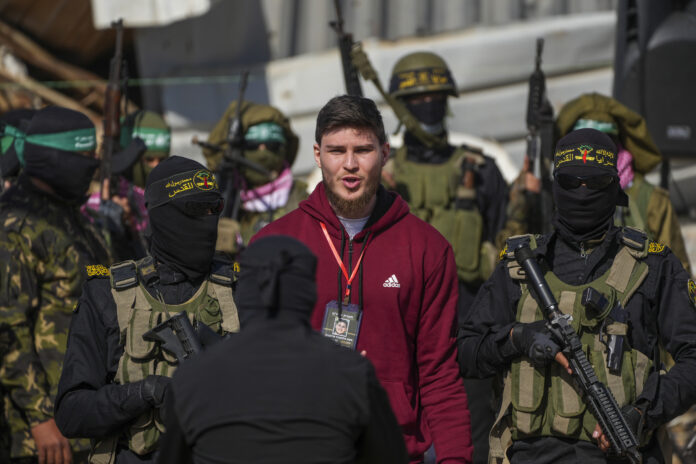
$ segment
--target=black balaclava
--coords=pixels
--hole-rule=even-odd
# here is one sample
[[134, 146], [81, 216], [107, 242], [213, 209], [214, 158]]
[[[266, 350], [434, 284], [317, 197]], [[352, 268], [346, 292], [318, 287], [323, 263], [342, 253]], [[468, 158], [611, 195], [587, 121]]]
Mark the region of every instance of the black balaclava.
[[145, 195], [152, 233], [150, 252], [156, 260], [173, 267], [185, 274], [190, 281], [198, 281], [209, 273], [215, 249], [220, 208], [222, 200], [217, 183], [212, 173], [199, 163], [190, 159], [176, 156], [165, 159], [155, 167], [147, 178]]
[[[0, 117], [0, 126], [10, 125], [24, 132], [26, 132], [29, 123], [33, 116], [38, 111], [33, 109], [18, 109], [8, 111]], [[20, 171], [20, 163], [13, 145], [9, 145], [4, 148], [0, 157], [0, 175], [3, 178], [17, 177]]]
[[420, 122], [422, 127], [425, 131], [435, 135], [439, 135], [445, 132], [444, 120], [447, 112], [447, 99], [446, 96], [442, 98], [434, 98], [429, 101], [423, 101], [415, 102], [407, 98], [403, 100], [409, 112]]
[[[94, 151], [96, 144], [93, 122], [85, 115], [76, 111], [61, 107], [49, 106], [36, 112], [27, 126], [23, 153], [24, 163], [24, 173], [28, 176], [39, 178], [51, 186], [57, 195], [70, 202], [82, 203], [88, 190], [95, 171], [99, 165], [99, 161], [80, 152], [90, 152]], [[31, 136], [41, 137], [61, 134], [62, 133], [74, 133], [74, 139], [73, 149], [69, 150], [60, 149], [42, 144], [31, 142]], [[15, 146], [19, 156], [20, 150], [16, 141]]]
[[308, 321], [317, 297], [315, 278], [317, 260], [315, 256], [305, 245], [292, 237], [278, 235], [265, 237], [253, 243], [242, 252], [239, 259], [241, 269], [235, 293], [235, 300], [243, 320], [263, 314], [274, 318], [279, 311], [284, 313], [292, 312], [301, 319]]
[[574, 243], [580, 243], [599, 238], [606, 232], [613, 221], [614, 210], [617, 205], [627, 205], [627, 197], [620, 187], [616, 165], [617, 157], [617, 148], [607, 135], [594, 129], [581, 129], [572, 132], [558, 141], [554, 158], [554, 175], [563, 174], [585, 177], [609, 174], [616, 177], [615, 181], [602, 190], [595, 190], [582, 185], [573, 189], [563, 189], [556, 179], [553, 183], [553, 194], [556, 210], [553, 220], [554, 227], [565, 240]]

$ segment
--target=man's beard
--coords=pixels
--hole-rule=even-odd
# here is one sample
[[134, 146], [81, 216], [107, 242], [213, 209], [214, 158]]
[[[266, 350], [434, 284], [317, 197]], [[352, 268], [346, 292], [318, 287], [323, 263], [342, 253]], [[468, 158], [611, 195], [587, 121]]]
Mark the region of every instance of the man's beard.
[[341, 197], [332, 190], [325, 177], [322, 171], [322, 176], [327, 197], [330, 203], [333, 207], [337, 216], [349, 218], [354, 218], [363, 211], [375, 196], [380, 182], [365, 177], [365, 188], [362, 194], [357, 198], [351, 200], [347, 200]]

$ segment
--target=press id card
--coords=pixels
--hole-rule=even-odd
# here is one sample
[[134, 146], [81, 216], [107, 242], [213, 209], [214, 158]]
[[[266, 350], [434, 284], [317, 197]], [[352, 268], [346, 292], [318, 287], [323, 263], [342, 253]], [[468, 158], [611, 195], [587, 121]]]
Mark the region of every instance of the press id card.
[[342, 346], [355, 350], [357, 342], [361, 321], [362, 313], [357, 304], [343, 304], [339, 312], [338, 302], [334, 300], [329, 302], [326, 306], [324, 318], [322, 326], [322, 334], [333, 341]]

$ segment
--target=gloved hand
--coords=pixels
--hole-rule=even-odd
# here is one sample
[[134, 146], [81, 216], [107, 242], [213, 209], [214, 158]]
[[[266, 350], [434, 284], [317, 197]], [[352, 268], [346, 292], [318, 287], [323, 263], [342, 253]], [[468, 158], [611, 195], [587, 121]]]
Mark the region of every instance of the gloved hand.
[[101, 202], [98, 209], [100, 225], [105, 227], [114, 235], [119, 237], [124, 235], [125, 231], [123, 223], [123, 217], [124, 209], [118, 204], [111, 200]]
[[141, 398], [154, 407], [158, 408], [162, 406], [164, 402], [166, 392], [171, 382], [171, 378], [158, 375], [150, 375], [141, 381], [139, 393]]
[[[637, 406], [632, 404], [627, 404], [621, 408], [621, 413], [624, 417], [629, 427], [632, 431], [640, 444], [643, 436], [645, 422], [643, 410]], [[610, 452], [611, 446], [608, 438], [604, 433], [599, 424], [597, 424], [593, 433], [593, 437], [597, 440], [598, 445], [603, 452]]]
[[170, 378], [163, 376], [155, 375], [151, 375], [142, 380], [121, 385], [115, 385], [114, 388], [123, 389], [123, 401], [120, 407], [133, 418], [135, 418], [153, 408], [161, 408], [165, 401], [167, 391], [171, 382]]
[[643, 410], [637, 406], [632, 404], [627, 404], [621, 408], [621, 412], [629, 426], [638, 440], [640, 441], [643, 431], [645, 423]]
[[533, 364], [543, 366], [554, 360], [555, 356], [560, 350], [559, 345], [554, 341], [545, 321], [537, 321], [530, 323], [519, 323], [514, 325], [511, 332], [511, 343], [520, 355], [524, 355], [530, 358]]

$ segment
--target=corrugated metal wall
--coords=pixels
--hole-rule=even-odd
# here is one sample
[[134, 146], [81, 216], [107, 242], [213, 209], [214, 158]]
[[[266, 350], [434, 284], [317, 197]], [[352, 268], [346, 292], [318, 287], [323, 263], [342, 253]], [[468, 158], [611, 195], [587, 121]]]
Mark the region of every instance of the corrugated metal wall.
[[[616, 6], [616, 0], [339, 0], [345, 21], [345, 30], [352, 33], [355, 39], [377, 38], [389, 40], [433, 35], [475, 27], [501, 25], [522, 20], [600, 11], [614, 10]], [[328, 26], [329, 21], [335, 19], [334, 3], [330, 0], [262, 0], [264, 13], [269, 34], [269, 41], [273, 59], [284, 58], [301, 54], [320, 51], [335, 47], [337, 37]]]

